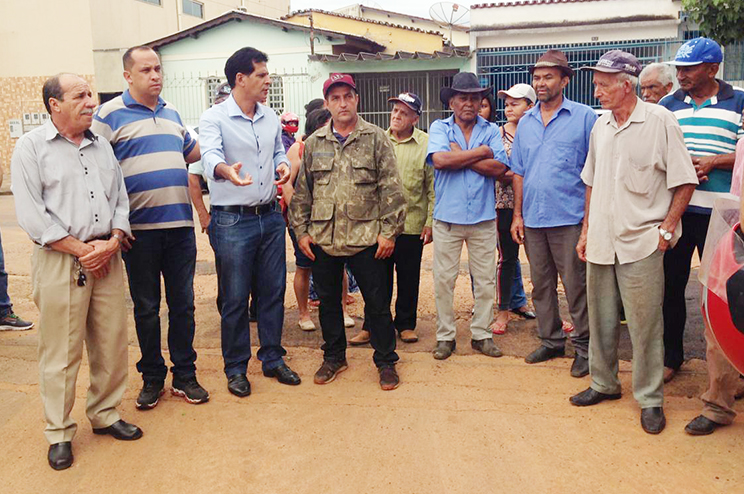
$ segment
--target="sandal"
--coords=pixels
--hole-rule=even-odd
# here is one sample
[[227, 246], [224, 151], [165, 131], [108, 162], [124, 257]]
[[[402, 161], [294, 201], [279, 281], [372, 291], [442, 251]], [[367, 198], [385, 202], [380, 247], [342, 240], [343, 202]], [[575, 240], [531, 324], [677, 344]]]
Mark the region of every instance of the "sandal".
[[298, 321], [298, 325], [302, 331], [312, 331], [316, 330], [316, 327], [314, 323], [311, 319], [308, 319], [304, 320], [300, 320]]
[[562, 328], [565, 334], [566, 333], [570, 333], [574, 331], [574, 326], [573, 324], [569, 322], [564, 320], [563, 322], [562, 320]]
[[532, 320], [537, 318], [535, 312], [531, 311], [525, 306], [518, 308], [514, 309], [510, 309], [510, 312], [519, 316], [527, 320]]
[[496, 321], [494, 321], [489, 327], [488, 329], [492, 334], [497, 335], [502, 335], [506, 333], [507, 325], [507, 323], [503, 323]]

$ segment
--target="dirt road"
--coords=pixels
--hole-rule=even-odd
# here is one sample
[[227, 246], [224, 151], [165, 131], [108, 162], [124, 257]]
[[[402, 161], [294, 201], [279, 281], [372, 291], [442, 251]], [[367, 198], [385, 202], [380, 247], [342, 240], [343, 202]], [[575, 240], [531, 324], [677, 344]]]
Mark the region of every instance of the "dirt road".
[[[630, 388], [630, 363], [621, 361], [624, 398], [582, 410], [569, 405], [568, 396], [587, 387], [590, 380], [569, 377], [570, 358], [529, 366], [520, 358], [537, 346], [534, 323], [513, 321], [508, 334], [496, 340], [508, 356], [496, 360], [471, 353], [467, 339], [471, 300], [466, 275], [457, 281], [458, 354], [443, 363], [430, 358], [435, 319], [428, 248], [424, 263], [419, 344], [399, 346], [402, 386], [394, 392], [381, 392], [368, 348], [349, 350], [350, 369], [326, 387], [312, 384], [312, 375], [321, 361], [319, 332], [303, 333], [296, 328], [296, 304], [288, 284], [285, 338], [290, 364], [305, 380], [295, 389], [263, 377], [255, 360], [248, 366], [254, 394], [242, 400], [227, 393], [219, 347], [219, 320], [214, 306], [215, 280], [211, 255], [205, 235], [198, 234], [199, 254], [196, 284], [199, 381], [213, 394], [209, 403], [195, 407], [167, 394], [155, 410], [139, 413], [133, 404], [141, 382], [133, 364], [140, 358], [133, 323], [129, 316], [130, 383], [121, 409], [124, 418], [140, 425], [146, 433], [142, 440], [127, 444], [92, 434], [84, 413], [87, 361], [80, 372], [74, 416], [80, 426], [74, 442], [75, 465], [67, 471], [53, 472], [47, 465], [36, 356], [37, 331], [0, 334], [0, 492], [107, 492], [419, 493], [562, 492], [651, 493], [744, 493], [744, 426], [741, 421], [708, 437], [694, 438], [684, 435], [683, 426], [700, 411], [698, 396], [706, 386], [705, 362], [692, 359], [666, 391], [667, 428], [660, 436], [649, 436], [640, 429], [639, 412]], [[14, 308], [23, 316], [37, 321], [38, 313], [30, 298], [30, 243], [15, 222], [11, 196], [0, 196], [0, 227]], [[687, 350], [700, 356], [699, 331], [693, 328]], [[361, 301], [350, 307], [357, 316], [361, 313]], [[624, 341], [622, 355], [629, 359], [630, 349]]]

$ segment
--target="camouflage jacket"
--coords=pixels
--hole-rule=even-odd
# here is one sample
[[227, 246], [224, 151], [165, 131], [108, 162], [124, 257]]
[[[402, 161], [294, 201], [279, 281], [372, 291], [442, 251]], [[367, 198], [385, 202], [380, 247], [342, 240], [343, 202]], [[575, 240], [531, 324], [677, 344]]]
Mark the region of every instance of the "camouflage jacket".
[[302, 163], [295, 185], [295, 192], [289, 208], [290, 223], [298, 239], [310, 234], [316, 244], [328, 254], [334, 256], [346, 256], [353, 255], [376, 243], [378, 234], [393, 240], [403, 231], [406, 211], [406, 203], [397, 169], [393, 147], [383, 130], [359, 117], [357, 124], [342, 146], [333, 134], [330, 123], [317, 131], [306, 140]]

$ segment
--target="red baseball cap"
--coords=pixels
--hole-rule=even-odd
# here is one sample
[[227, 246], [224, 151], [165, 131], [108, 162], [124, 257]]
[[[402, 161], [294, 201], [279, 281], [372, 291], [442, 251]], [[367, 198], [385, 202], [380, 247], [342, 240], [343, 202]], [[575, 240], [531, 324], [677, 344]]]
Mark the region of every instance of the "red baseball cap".
[[323, 93], [325, 98], [331, 87], [337, 84], [344, 84], [349, 86], [356, 91], [356, 86], [354, 81], [351, 75], [339, 73], [334, 73], [323, 83]]

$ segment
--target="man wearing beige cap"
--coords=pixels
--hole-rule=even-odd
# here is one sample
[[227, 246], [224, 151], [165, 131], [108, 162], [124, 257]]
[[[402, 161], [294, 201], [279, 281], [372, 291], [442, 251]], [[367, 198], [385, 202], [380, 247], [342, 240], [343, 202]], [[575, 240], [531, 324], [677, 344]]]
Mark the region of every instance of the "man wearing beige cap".
[[595, 96], [609, 112], [600, 117], [592, 131], [588, 156], [581, 176], [586, 186], [586, 215], [576, 250], [581, 260], [587, 262], [587, 285], [589, 320], [591, 335], [589, 347], [591, 386], [569, 400], [576, 406], [586, 406], [620, 398], [621, 386], [618, 374], [619, 311], [624, 307], [633, 346], [633, 393], [641, 408], [641, 424], [646, 433], [657, 434], [664, 430], [663, 395], [663, 340], [662, 305], [664, 289], [663, 255], [680, 237], [680, 219], [697, 184], [696, 173], [685, 145], [681, 129], [673, 114], [661, 106], [644, 102], [636, 96], [641, 66], [634, 55], [614, 49], [601, 57], [596, 66], [587, 69], [594, 71]]

